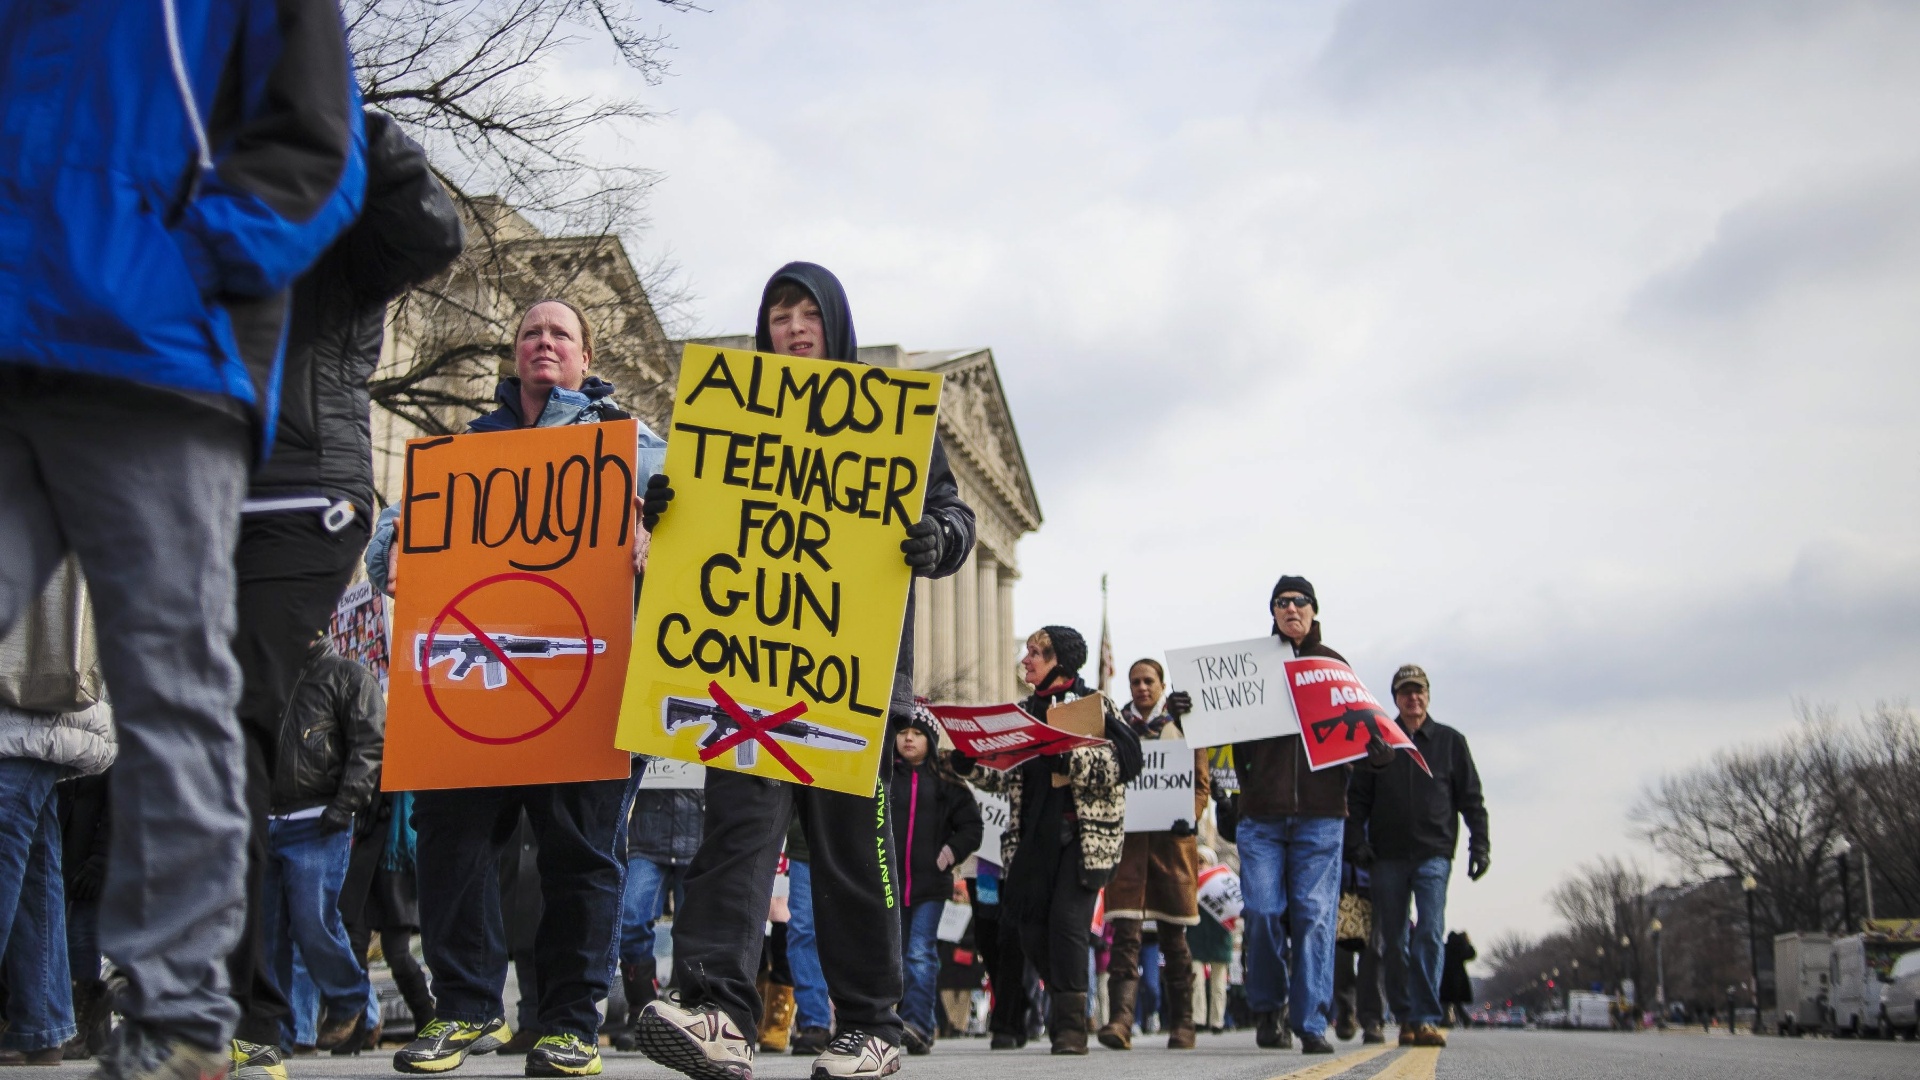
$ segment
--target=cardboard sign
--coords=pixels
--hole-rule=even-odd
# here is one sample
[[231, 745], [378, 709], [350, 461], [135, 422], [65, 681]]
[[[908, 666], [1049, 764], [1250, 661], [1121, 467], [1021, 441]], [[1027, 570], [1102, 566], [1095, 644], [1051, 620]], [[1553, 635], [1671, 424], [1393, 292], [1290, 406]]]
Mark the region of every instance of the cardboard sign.
[[[1016, 705], [977, 706], [933, 705], [929, 710], [939, 722], [953, 748], [990, 768], [1005, 771], [1034, 757], [1063, 753], [1085, 746], [1097, 745], [1105, 740], [1074, 734], [1059, 727], [1040, 722]], [[1050, 720], [1060, 714], [1060, 709], [1049, 712]], [[1067, 714], [1066, 719], [1075, 719], [1077, 714]]]
[[1185, 821], [1191, 826], [1197, 826], [1194, 809], [1195, 760], [1193, 751], [1185, 741], [1169, 739], [1141, 741], [1144, 763], [1142, 771], [1127, 787], [1124, 831], [1129, 832], [1157, 832], [1171, 829], [1176, 821]]
[[962, 940], [974, 914], [970, 904], [949, 901], [945, 903], [935, 936], [938, 941], [957, 944]]
[[1410, 739], [1380, 705], [1349, 666], [1340, 661], [1320, 656], [1285, 660], [1283, 667], [1288, 681], [1288, 699], [1292, 704], [1311, 768], [1317, 771], [1365, 757], [1369, 737], [1376, 733], [1391, 747], [1411, 753], [1421, 768], [1430, 774], [1430, 770]]
[[[1002, 859], [1001, 841], [1004, 831], [1011, 827], [1009, 801], [1002, 795], [985, 792], [970, 786], [968, 787], [980, 809], [983, 823], [983, 836], [977, 855], [982, 861], [997, 867]], [[982, 899], [988, 903], [997, 903], [997, 899], [991, 901]]]
[[1212, 782], [1218, 784], [1220, 790], [1230, 794], [1238, 793], [1240, 790], [1231, 745], [1207, 748], [1210, 778]]
[[613, 745], [631, 629], [637, 423], [623, 422], [414, 439], [407, 444], [404, 491], [394, 548], [397, 586], [383, 788], [393, 790], [494, 786], [626, 778], [631, 757]]
[[336, 606], [327, 631], [331, 646], [338, 653], [361, 664], [375, 675], [383, 689], [388, 685], [389, 650], [387, 637], [385, 597], [366, 580], [349, 586]]
[[1171, 686], [1188, 692], [1193, 699], [1193, 711], [1181, 721], [1190, 746], [1211, 747], [1289, 734], [1296, 728], [1281, 669], [1293, 653], [1276, 635], [1216, 645], [1169, 650], [1167, 671]]
[[650, 760], [639, 787], [644, 790], [703, 790], [705, 786], [706, 768], [698, 764], [655, 758]]
[[1216, 864], [1201, 871], [1198, 881], [1198, 905], [1229, 931], [1236, 929], [1244, 905], [1239, 876], [1226, 864]]
[[1051, 706], [1047, 711], [1046, 721], [1048, 725], [1080, 736], [1103, 740], [1105, 729], [1105, 700], [1097, 693], [1063, 704]]
[[942, 381], [939, 375], [690, 345], [684, 351], [665, 468], [677, 495], [652, 536], [647, 575], [634, 632], [638, 647], [628, 670], [617, 741], [622, 749], [861, 795], [875, 792], [911, 575], [899, 549], [907, 528], [921, 516]]

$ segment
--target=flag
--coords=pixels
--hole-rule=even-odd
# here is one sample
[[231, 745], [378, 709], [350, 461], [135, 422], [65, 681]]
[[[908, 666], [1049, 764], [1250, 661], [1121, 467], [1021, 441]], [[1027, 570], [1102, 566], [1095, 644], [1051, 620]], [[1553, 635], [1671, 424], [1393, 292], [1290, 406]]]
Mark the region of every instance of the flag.
[[1102, 574], [1102, 610], [1097, 689], [1103, 694], [1108, 694], [1115, 668], [1108, 617], [1108, 601], [1107, 574]]

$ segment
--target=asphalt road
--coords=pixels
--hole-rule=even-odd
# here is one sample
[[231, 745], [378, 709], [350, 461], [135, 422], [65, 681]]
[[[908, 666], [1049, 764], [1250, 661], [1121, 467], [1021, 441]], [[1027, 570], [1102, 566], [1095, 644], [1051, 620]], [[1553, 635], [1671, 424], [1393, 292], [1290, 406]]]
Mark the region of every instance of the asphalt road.
[[[1128, 1054], [1096, 1049], [1086, 1058], [1053, 1058], [1038, 1044], [1016, 1052], [989, 1053], [984, 1038], [943, 1042], [929, 1057], [909, 1058], [900, 1080], [1027, 1080], [1045, 1077], [1084, 1080], [1191, 1080], [1202, 1077], [1229, 1080], [1615, 1080], [1676, 1077], [1715, 1080], [1911, 1080], [1920, 1076], [1920, 1044], [1670, 1033], [1455, 1031], [1445, 1050], [1404, 1050], [1343, 1043], [1336, 1058], [1305, 1058], [1297, 1051], [1258, 1051], [1249, 1032], [1201, 1037], [1199, 1051], [1175, 1053], [1160, 1048], [1160, 1039], [1142, 1038]], [[386, 1054], [341, 1058], [323, 1055], [290, 1061], [292, 1080], [359, 1080], [395, 1077]], [[605, 1053], [606, 1076], [636, 1080], [671, 1080], [680, 1076], [636, 1054]], [[522, 1075], [520, 1058], [474, 1058], [454, 1074], [466, 1080], [501, 1080]], [[766, 1054], [756, 1064], [756, 1076], [768, 1080], [805, 1080], [811, 1060]], [[26, 1070], [36, 1076], [80, 1078], [89, 1066], [75, 1061], [53, 1070]]]

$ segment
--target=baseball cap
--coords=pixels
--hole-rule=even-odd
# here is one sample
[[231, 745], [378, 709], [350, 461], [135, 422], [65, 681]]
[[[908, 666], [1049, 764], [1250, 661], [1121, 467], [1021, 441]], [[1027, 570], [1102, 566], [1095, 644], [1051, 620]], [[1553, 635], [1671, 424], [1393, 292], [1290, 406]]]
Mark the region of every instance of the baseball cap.
[[1412, 664], [1406, 664], [1397, 669], [1392, 678], [1390, 691], [1397, 694], [1402, 685], [1417, 684], [1421, 689], [1431, 691], [1428, 676], [1420, 666]]

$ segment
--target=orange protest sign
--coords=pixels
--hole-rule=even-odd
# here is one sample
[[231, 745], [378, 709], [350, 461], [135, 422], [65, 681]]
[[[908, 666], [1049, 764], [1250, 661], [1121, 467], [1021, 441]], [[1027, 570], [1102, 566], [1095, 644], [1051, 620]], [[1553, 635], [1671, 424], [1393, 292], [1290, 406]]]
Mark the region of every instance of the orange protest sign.
[[405, 483], [394, 546], [396, 590], [383, 789], [408, 790], [584, 781], [628, 777], [631, 757], [613, 745], [632, 626], [636, 423], [625, 421], [410, 440], [407, 447]]

